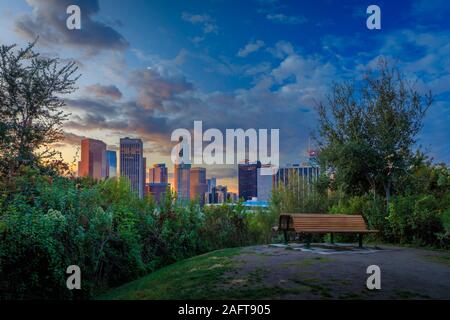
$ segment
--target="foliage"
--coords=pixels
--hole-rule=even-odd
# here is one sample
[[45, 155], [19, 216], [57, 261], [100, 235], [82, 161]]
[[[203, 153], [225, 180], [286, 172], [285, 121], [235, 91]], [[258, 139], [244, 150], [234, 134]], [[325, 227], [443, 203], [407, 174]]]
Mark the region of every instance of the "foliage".
[[399, 182], [408, 172], [414, 160], [414, 155], [412, 150], [417, 135], [422, 127], [422, 121], [426, 111], [432, 103], [431, 93], [422, 97], [408, 81], [404, 80], [402, 75], [398, 69], [389, 65], [385, 59], [380, 59], [377, 70], [367, 72], [362, 82], [335, 84], [326, 104], [320, 104], [318, 109], [319, 115], [319, 128], [321, 149], [319, 160], [324, 170], [331, 169], [335, 172], [335, 184], [346, 193], [353, 195], [362, 195], [370, 192], [378, 194], [384, 194], [388, 203], [392, 192], [401, 186]]
[[205, 217], [204, 226], [201, 231], [202, 235], [207, 250], [216, 249], [222, 244], [226, 247], [244, 246], [248, 241], [248, 233], [249, 227], [244, 207], [240, 202], [237, 206], [232, 206], [224, 204], [221, 206], [212, 206], [204, 208]]
[[333, 199], [327, 195], [326, 191], [322, 192], [314, 185], [309, 183], [297, 175], [291, 175], [286, 184], [280, 184], [273, 189], [271, 199], [270, 198], [271, 211], [277, 212], [277, 214], [293, 212], [302, 213], [312, 213], [310, 212], [320, 213], [327, 212], [329, 206], [329, 202]]
[[388, 232], [386, 218], [385, 203], [381, 197], [375, 197], [368, 195], [361, 196], [345, 196], [340, 198], [338, 202], [330, 207], [329, 212], [335, 214], [361, 214], [364, 218], [367, 224], [370, 229], [380, 230], [381, 234], [385, 239], [389, 237], [387, 233]]
[[[276, 225], [280, 213], [297, 212], [362, 213], [371, 228], [380, 229], [382, 239], [393, 242], [450, 246], [450, 173], [445, 165], [434, 165], [421, 153], [412, 154], [412, 147], [426, 109], [431, 103], [431, 96], [421, 97], [402, 80], [399, 72], [382, 63], [377, 76], [369, 75], [360, 89], [347, 85], [337, 85], [330, 99], [331, 119], [324, 105], [319, 108], [322, 147], [320, 159], [323, 169], [331, 169], [334, 175], [325, 170], [317, 183], [311, 184], [296, 176], [290, 177], [287, 185], [278, 185], [273, 191], [269, 210], [247, 211], [242, 204], [205, 207], [201, 208], [197, 202], [186, 204], [177, 203], [175, 194], [168, 190], [162, 202], [157, 205], [151, 197], [140, 199], [130, 191], [130, 182], [123, 178], [98, 181], [89, 178], [75, 179], [62, 176], [60, 170], [67, 171], [67, 165], [55, 157], [50, 145], [61, 138], [61, 124], [66, 115], [61, 111], [64, 104], [61, 95], [74, 91], [76, 66], [72, 63], [60, 67], [58, 59], [43, 58], [32, 51], [34, 43], [15, 52], [13, 46], [0, 46], [0, 210], [0, 299], [64, 298], [69, 299], [88, 298], [106, 289], [129, 281], [179, 260], [213, 250], [268, 242], [272, 239], [271, 227]], [[82, 289], [71, 291], [66, 288], [66, 267], [77, 264], [82, 270]], [[392, 203], [384, 203], [381, 192], [389, 199], [392, 188], [395, 192]]]
[[62, 139], [62, 123], [67, 117], [63, 110], [65, 103], [61, 96], [73, 92], [75, 87], [77, 67], [74, 62], [61, 65], [59, 58], [49, 58], [43, 57], [33, 51], [35, 41], [23, 49], [16, 49], [15, 45], [8, 46], [4, 45], [0, 46], [0, 174], [11, 175], [16, 173], [20, 166], [24, 165], [31, 166], [53, 165], [58, 166], [64, 163], [54, 159], [58, 152], [52, 149], [50, 145]]
[[[41, 174], [39, 169], [22, 167], [19, 175], [11, 179], [0, 179], [0, 299], [64, 298], [69, 299], [88, 298], [110, 287], [114, 287], [182, 259], [220, 248], [241, 246], [258, 243], [267, 239], [267, 232], [272, 225], [263, 213], [249, 214], [241, 204], [235, 206], [201, 207], [195, 202], [185, 205], [178, 204], [173, 193], [167, 191], [165, 200], [158, 206], [150, 197], [141, 200], [131, 191], [127, 179], [112, 179], [97, 181], [87, 178], [77, 179]], [[66, 268], [70, 265], [78, 265], [82, 272], [82, 289], [70, 291], [66, 287]]]
[[417, 196], [399, 196], [394, 198], [389, 207], [389, 215], [387, 218], [392, 229], [395, 240], [401, 243], [411, 243], [421, 245], [435, 245], [439, 243], [439, 234], [445, 231], [445, 224], [447, 217], [450, 203], [448, 195], [445, 199], [440, 200], [432, 195], [421, 195]]
[[[274, 216], [273, 221], [274, 226], [279, 214], [291, 212], [303, 213], [362, 214], [370, 229], [380, 230], [379, 234], [372, 235], [380, 240], [393, 243], [439, 246], [446, 248], [450, 246], [450, 197], [449, 170], [442, 164], [434, 165], [424, 157], [417, 161], [403, 181], [402, 194], [395, 195], [387, 209], [384, 197], [370, 192], [360, 195], [353, 195], [339, 190], [327, 189], [332, 180], [322, 176], [317, 182], [306, 187], [298, 177], [290, 177], [286, 186], [281, 185], [273, 191], [270, 210]], [[354, 241], [354, 237], [337, 235], [337, 241]], [[321, 237], [317, 237], [316, 241], [323, 241]]]

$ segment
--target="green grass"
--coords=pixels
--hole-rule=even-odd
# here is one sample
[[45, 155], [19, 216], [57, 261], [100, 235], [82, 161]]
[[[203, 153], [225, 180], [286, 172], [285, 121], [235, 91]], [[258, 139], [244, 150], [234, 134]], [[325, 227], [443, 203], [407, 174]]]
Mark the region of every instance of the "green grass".
[[[323, 288], [310, 280], [300, 283], [294, 282], [294, 287], [284, 287], [276, 285], [266, 285], [264, 279], [269, 270], [259, 267], [245, 274], [240, 275], [238, 271], [241, 262], [237, 256], [242, 253], [242, 248], [233, 248], [215, 251], [178, 262], [156, 271], [144, 277], [114, 289], [96, 298], [103, 300], [140, 300], [195, 299], [275, 299], [287, 294], [299, 294], [303, 292], [311, 292], [319, 294], [324, 297], [329, 297], [328, 288]], [[312, 262], [321, 262], [322, 258], [316, 259]]]
[[183, 260], [158, 270], [142, 278], [126, 284], [98, 297], [98, 299], [131, 299], [135, 300], [160, 299], [209, 299], [220, 298], [222, 292], [217, 292], [217, 288], [221, 283], [221, 278], [224, 273], [233, 270], [236, 263], [232, 258], [236, 255], [240, 253], [241, 248], [231, 248], [211, 252], [206, 254]]

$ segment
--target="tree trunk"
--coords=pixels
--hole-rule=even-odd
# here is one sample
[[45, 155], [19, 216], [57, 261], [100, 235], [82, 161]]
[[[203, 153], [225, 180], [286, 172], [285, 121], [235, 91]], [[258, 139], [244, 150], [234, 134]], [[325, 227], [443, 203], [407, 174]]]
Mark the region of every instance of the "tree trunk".
[[389, 210], [389, 206], [391, 193], [391, 180], [384, 184], [386, 185], [384, 186], [386, 197], [386, 212], [388, 215]]

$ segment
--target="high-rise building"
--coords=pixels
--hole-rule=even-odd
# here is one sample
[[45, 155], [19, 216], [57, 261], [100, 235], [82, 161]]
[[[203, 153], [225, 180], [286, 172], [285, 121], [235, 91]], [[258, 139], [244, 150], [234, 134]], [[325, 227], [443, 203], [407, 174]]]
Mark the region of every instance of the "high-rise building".
[[141, 199], [144, 195], [144, 189], [145, 177], [144, 166], [145, 168], [143, 153], [143, 144], [141, 139], [132, 139], [127, 137], [120, 139], [120, 177], [127, 177], [130, 181], [131, 186], [131, 190], [135, 191]]
[[238, 195], [236, 193], [232, 192], [228, 192], [227, 196], [227, 200], [232, 201], [230, 202], [234, 203], [238, 202], [239, 198], [238, 200]]
[[116, 151], [108, 150], [106, 150], [107, 166], [107, 177], [111, 178], [117, 176], [117, 160]]
[[147, 177], [146, 176], [147, 167], [146, 166], [146, 159], [147, 158], [143, 157], [143, 173], [142, 186], [144, 197], [147, 193], [146, 192], [146, 187], [145, 189]]
[[168, 172], [167, 167], [163, 164], [154, 164], [152, 168], [149, 169], [149, 183], [168, 183]]
[[213, 193], [215, 193], [217, 198], [217, 202], [214, 203], [216, 203], [223, 204], [221, 203], [226, 203], [228, 198], [227, 186], [217, 185], [219, 186], [214, 187], [213, 189]]
[[193, 167], [190, 171], [190, 200], [196, 200], [197, 198], [202, 206], [204, 203], [204, 196], [207, 191], [208, 187], [208, 186], [206, 182], [206, 169], [201, 167]]
[[257, 181], [258, 173], [257, 169], [261, 167], [261, 163], [259, 161], [255, 162], [250, 162], [246, 161], [243, 163], [238, 163], [238, 188], [239, 198], [243, 198], [245, 200], [250, 200], [254, 197], [258, 197]]
[[166, 183], [150, 183], [146, 184], [146, 194], [150, 194], [157, 203], [160, 203], [163, 199], [166, 193], [168, 188], [170, 188], [170, 184]]
[[107, 175], [106, 144], [102, 141], [94, 139], [86, 138], [81, 141], [81, 160], [79, 163], [79, 176], [83, 177], [88, 176], [98, 180], [106, 177]]
[[204, 203], [206, 204], [210, 204], [214, 203], [214, 196], [212, 192], [206, 192], [204, 196]]
[[212, 178], [206, 180], [207, 184], [207, 192], [212, 192], [212, 188], [216, 186], [216, 177], [212, 177]]
[[316, 166], [302, 166], [299, 164], [292, 164], [284, 167], [280, 167], [277, 172], [273, 177], [273, 186], [283, 185], [287, 186], [294, 176], [298, 184], [299, 190], [307, 190], [311, 187], [313, 182], [317, 181], [320, 175], [320, 168]]
[[269, 169], [273, 166], [269, 165], [261, 165], [261, 167], [257, 169], [257, 199], [260, 201], [269, 201], [269, 200], [271, 196], [273, 184], [273, 175], [264, 174], [261, 174], [262, 170], [263, 169]]
[[211, 192], [206, 192], [204, 197], [205, 199], [205, 203], [210, 204], [219, 204], [227, 202], [227, 201], [230, 197], [229, 198], [230, 194], [227, 191], [227, 186], [217, 185], [219, 186], [216, 186], [212, 187]]
[[182, 162], [179, 164], [174, 164], [174, 188], [177, 194], [177, 199], [180, 201], [190, 201], [190, 176], [191, 164], [187, 164]]

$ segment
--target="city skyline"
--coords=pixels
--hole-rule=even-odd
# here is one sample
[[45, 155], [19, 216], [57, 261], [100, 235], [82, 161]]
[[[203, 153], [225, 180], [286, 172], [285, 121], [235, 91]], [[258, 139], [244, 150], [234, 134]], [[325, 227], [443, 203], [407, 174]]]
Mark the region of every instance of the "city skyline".
[[[252, 201], [256, 200], [264, 202], [269, 202], [273, 188], [281, 184], [286, 185], [292, 175], [305, 178], [302, 183], [305, 187], [319, 178], [319, 170], [316, 160], [317, 152], [311, 149], [309, 153], [309, 162], [302, 165], [298, 164], [289, 164], [274, 170], [271, 165], [262, 165], [259, 161], [255, 162], [245, 161], [237, 164], [238, 172], [236, 179], [238, 186], [237, 190], [229, 189], [227, 185], [217, 185], [217, 180], [214, 176], [208, 177], [206, 168], [183, 163], [173, 165], [176, 176], [169, 182], [168, 168], [165, 163], [157, 163], [147, 169], [147, 162], [142, 152], [142, 139], [125, 137], [120, 139], [120, 147], [119, 166], [117, 166], [117, 151], [107, 150], [104, 142], [96, 139], [86, 138], [81, 141], [81, 155], [77, 170], [79, 178], [89, 176], [97, 180], [124, 176], [130, 179], [132, 190], [136, 191], [141, 198], [150, 193], [158, 203], [168, 187], [178, 194], [178, 200], [182, 201], [195, 200], [199, 201], [200, 205], [215, 203], [223, 203], [229, 200], [233, 202], [240, 198], [246, 201]], [[262, 174], [260, 170], [264, 167], [273, 169], [272, 175]]]
[[[119, 150], [119, 137], [140, 137], [143, 142], [143, 156], [147, 158], [148, 166], [157, 163], [168, 163], [169, 180], [173, 180], [173, 167], [170, 161], [170, 133], [177, 128], [191, 128], [194, 120], [202, 120], [207, 128], [217, 128], [223, 131], [228, 128], [280, 128], [280, 163], [303, 163], [308, 157], [309, 135], [316, 125], [315, 101], [323, 101], [333, 82], [361, 78], [366, 67], [373, 66], [378, 57], [383, 56], [397, 62], [408, 78], [414, 81], [421, 92], [431, 89], [435, 95], [435, 102], [425, 118], [424, 128], [418, 138], [418, 144], [437, 162], [450, 162], [448, 139], [450, 112], [450, 65], [445, 58], [449, 54], [450, 22], [446, 18], [450, 12], [445, 1], [377, 1], [382, 13], [382, 30], [366, 29], [367, 4], [355, 1], [336, 1], [314, 2], [249, 0], [241, 4], [238, 13], [231, 2], [134, 1], [132, 5], [117, 1], [71, 1], [31, 1], [0, 2], [0, 41], [3, 45], [16, 43], [21, 46], [39, 36], [36, 48], [40, 54], [77, 62], [82, 76], [77, 83], [79, 90], [67, 97], [65, 111], [72, 114], [63, 126], [65, 139], [56, 145], [67, 162], [72, 162], [82, 139], [88, 137], [104, 141], [108, 150]], [[220, 185], [227, 185], [229, 190], [237, 191], [237, 166], [205, 166], [209, 176], [216, 176]], [[82, 30], [68, 30], [65, 26], [66, 9], [69, 4], [79, 4], [82, 16]]]

